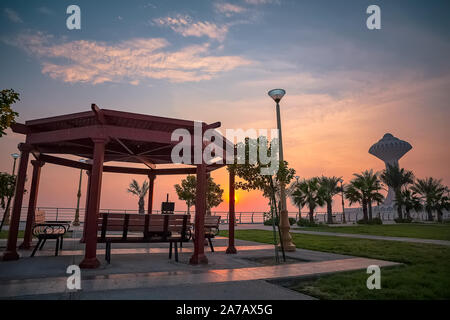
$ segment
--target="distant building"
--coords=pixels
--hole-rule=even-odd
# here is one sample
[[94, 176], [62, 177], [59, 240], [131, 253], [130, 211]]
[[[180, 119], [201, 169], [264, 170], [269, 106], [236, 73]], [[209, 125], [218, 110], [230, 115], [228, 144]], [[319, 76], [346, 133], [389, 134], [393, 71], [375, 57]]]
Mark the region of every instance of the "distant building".
[[[386, 168], [389, 164], [398, 166], [398, 160], [408, 152], [413, 147], [407, 142], [399, 139], [395, 137], [391, 133], [386, 133], [381, 140], [371, 146], [368, 152], [381, 160], [385, 162]], [[395, 196], [393, 190], [389, 187], [387, 196], [382, 206], [392, 207]]]

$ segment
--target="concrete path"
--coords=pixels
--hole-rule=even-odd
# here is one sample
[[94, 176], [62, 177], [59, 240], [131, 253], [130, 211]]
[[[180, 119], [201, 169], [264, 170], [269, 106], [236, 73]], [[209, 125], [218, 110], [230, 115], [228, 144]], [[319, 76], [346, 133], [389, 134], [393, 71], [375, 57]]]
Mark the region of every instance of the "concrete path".
[[99, 258], [102, 264], [98, 269], [81, 271], [81, 291], [68, 290], [66, 269], [69, 265], [78, 264], [83, 257], [83, 245], [76, 241], [65, 241], [63, 254], [57, 257], [53, 256], [53, 245], [49, 245], [34, 258], [28, 258], [29, 251], [21, 251], [23, 258], [16, 261], [0, 262], [0, 299], [178, 299], [187, 300], [204, 299], [208, 300], [217, 299], [232, 300], [255, 299], [259, 300], [290, 299], [313, 299], [308, 296], [267, 281], [311, 276], [336, 272], [365, 269], [370, 265], [393, 266], [398, 264], [393, 262], [362, 258], [303, 249], [286, 254], [292, 263], [274, 265], [262, 263], [260, 259], [274, 259], [274, 246], [248, 241], [236, 240], [238, 253], [230, 256], [224, 252], [228, 238], [218, 237], [214, 240], [216, 252], [205, 251], [209, 261], [208, 265], [192, 266], [188, 262], [192, 254], [192, 243], [186, 243], [180, 253], [179, 262], [167, 259], [168, 244], [125, 244], [115, 246], [112, 250], [111, 264], [106, 264], [103, 259], [103, 246], [99, 244]]
[[[434, 244], [439, 245], [450, 246], [450, 241], [445, 240], [427, 239], [414, 238], [402, 237], [380, 236], [375, 235], [355, 234], [343, 233], [320, 231], [315, 231], [295, 229], [291, 228], [290, 231], [291, 233], [295, 233], [315, 235], [329, 236], [344, 237], [365, 239], [378, 240], [398, 241], [403, 242], [417, 243]], [[249, 225], [240, 225], [236, 228], [239, 230], [252, 229], [272, 231], [272, 227], [259, 224]], [[224, 227], [222, 230], [226, 230]]]
[[[87, 296], [95, 297], [102, 296], [102, 292], [106, 291], [147, 289], [143, 292], [153, 293], [149, 296], [171, 297], [157, 292], [164, 288], [167, 292], [180, 290], [179, 286], [191, 286], [195, 287], [201, 284], [230, 283], [233, 287], [225, 287], [231, 293], [237, 289], [238, 294], [230, 295], [225, 299], [261, 299], [265, 296], [269, 299], [279, 299], [277, 291], [266, 290], [263, 294], [255, 292], [249, 296], [242, 294], [242, 288], [248, 290], [247, 282], [253, 280], [270, 280], [302, 277], [337, 272], [365, 269], [371, 265], [377, 265], [381, 267], [398, 265], [398, 263], [374, 259], [358, 258], [283, 265], [226, 269], [215, 269], [202, 272], [191, 271], [134, 273], [102, 275], [82, 278], [82, 290], [79, 294], [91, 293]], [[67, 277], [46, 277], [44, 278], [0, 281], [0, 298], [21, 297], [54, 294], [67, 294], [71, 292], [67, 288]], [[199, 291], [197, 295], [202, 299], [210, 299], [212, 295], [207, 289], [202, 296]], [[295, 299], [301, 299], [298, 295]], [[176, 287], [171, 290], [172, 285]], [[224, 297], [219, 295], [219, 299]]]

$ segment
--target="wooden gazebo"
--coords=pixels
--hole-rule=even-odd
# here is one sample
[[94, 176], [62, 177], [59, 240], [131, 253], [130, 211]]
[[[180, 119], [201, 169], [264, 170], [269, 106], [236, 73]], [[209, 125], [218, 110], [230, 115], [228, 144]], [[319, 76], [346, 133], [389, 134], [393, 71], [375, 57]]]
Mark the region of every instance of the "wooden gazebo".
[[[204, 217], [206, 213], [206, 182], [208, 173], [225, 165], [226, 153], [226, 144], [232, 143], [224, 138], [219, 142], [214, 141], [209, 143], [221, 143], [222, 154], [217, 155], [223, 159], [223, 164], [206, 164], [202, 158], [201, 163], [187, 167], [157, 168], [157, 164], [172, 164], [171, 154], [172, 148], [179, 142], [171, 140], [172, 131], [183, 128], [193, 134], [195, 121], [159, 117], [104, 109], [99, 109], [94, 103], [90, 111], [28, 121], [24, 124], [16, 123], [12, 127], [13, 132], [26, 135], [25, 143], [18, 144], [21, 154], [16, 184], [16, 188], [6, 251], [3, 255], [3, 260], [15, 260], [20, 258], [17, 252], [17, 240], [28, 162], [31, 153], [35, 159], [31, 161], [33, 168], [25, 233], [20, 249], [30, 249], [32, 237], [32, 227], [36, 208], [41, 168], [46, 163], [87, 170], [89, 176], [84, 229], [85, 255], [79, 266], [83, 268], [97, 268], [100, 263], [96, 256], [97, 246], [97, 227], [96, 223], [99, 212], [102, 177], [103, 172], [145, 175], [149, 177], [150, 185], [148, 204], [148, 214], [152, 214], [154, 180], [159, 175], [196, 174], [197, 180], [196, 192], [194, 252], [190, 260], [191, 264], [208, 263], [204, 250]], [[234, 192], [234, 173], [230, 173], [229, 204], [229, 243], [226, 253], [236, 253], [234, 242], [235, 201]], [[138, 168], [103, 165], [109, 161], [120, 162], [143, 163], [147, 168]], [[74, 155], [92, 160], [85, 163], [54, 155]], [[220, 127], [220, 122], [210, 124], [202, 123], [202, 132]], [[202, 153], [206, 145], [204, 140], [201, 147]]]

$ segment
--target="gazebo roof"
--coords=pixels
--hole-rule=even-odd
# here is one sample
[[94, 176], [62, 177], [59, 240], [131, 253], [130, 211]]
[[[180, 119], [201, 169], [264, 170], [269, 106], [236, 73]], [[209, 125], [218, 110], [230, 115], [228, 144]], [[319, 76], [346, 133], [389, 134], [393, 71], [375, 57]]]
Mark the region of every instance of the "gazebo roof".
[[[73, 155], [84, 158], [93, 159], [94, 139], [109, 139], [105, 152], [105, 162], [113, 161], [137, 163], [143, 163], [150, 169], [156, 169], [156, 164], [167, 164], [172, 163], [171, 154], [172, 148], [179, 141], [171, 141], [172, 132], [177, 129], [186, 129], [193, 135], [195, 122], [187, 120], [161, 117], [112, 110], [102, 109], [93, 104], [91, 111], [70, 114], [27, 121], [23, 124], [16, 123], [12, 126], [12, 130], [17, 133], [26, 134], [26, 143], [32, 146], [33, 153], [48, 162], [54, 157], [49, 154], [58, 154]], [[209, 124], [203, 122], [204, 129], [216, 128], [220, 127], [220, 122]], [[226, 144], [231, 143], [224, 138], [220, 147], [223, 152]]]

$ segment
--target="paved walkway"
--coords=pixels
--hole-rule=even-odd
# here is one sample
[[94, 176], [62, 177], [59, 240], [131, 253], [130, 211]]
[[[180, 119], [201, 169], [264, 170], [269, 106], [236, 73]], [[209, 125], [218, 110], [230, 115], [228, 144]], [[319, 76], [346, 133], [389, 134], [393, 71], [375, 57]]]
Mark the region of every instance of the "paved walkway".
[[241, 240], [236, 240], [238, 252], [235, 256], [224, 254], [227, 238], [219, 237], [215, 241], [216, 252], [212, 253], [205, 249], [209, 261], [209, 265], [193, 266], [188, 264], [192, 249], [192, 243], [187, 243], [180, 254], [178, 263], [167, 258], [168, 248], [167, 244], [142, 244], [136, 245], [124, 244], [113, 247], [111, 264], [106, 264], [103, 259], [102, 251], [104, 247], [100, 243], [98, 257], [102, 263], [99, 269], [82, 271], [82, 291], [71, 291], [67, 289], [67, 279], [66, 268], [70, 265], [79, 263], [83, 256], [83, 245], [76, 241], [65, 241], [63, 254], [57, 257], [53, 256], [53, 243], [47, 244], [43, 251], [38, 251], [37, 257], [29, 258], [29, 251], [22, 251], [23, 258], [17, 261], [0, 262], [0, 298], [5, 299], [183, 299], [220, 299], [231, 300], [254, 299], [268, 300], [281, 299], [311, 299], [313, 298], [266, 281], [294, 277], [305, 277], [336, 272], [365, 269], [370, 265], [393, 266], [398, 263], [302, 249], [287, 254], [292, 263], [273, 265], [260, 262], [260, 258], [273, 260], [274, 246]]
[[[315, 235], [330, 236], [355, 238], [377, 240], [382, 240], [395, 241], [415, 243], [419, 243], [434, 244], [439, 245], [450, 246], [450, 241], [445, 240], [427, 239], [414, 238], [402, 237], [380, 236], [374, 235], [356, 234], [342, 233], [321, 231], [317, 231], [303, 230], [291, 228], [290, 231], [291, 233], [295, 233]], [[272, 227], [259, 224], [255, 224], [253, 225], [249, 224], [247, 225], [240, 225], [236, 228], [240, 230], [250, 229], [265, 230], [272, 231]], [[226, 230], [224, 227], [222, 230]]]

